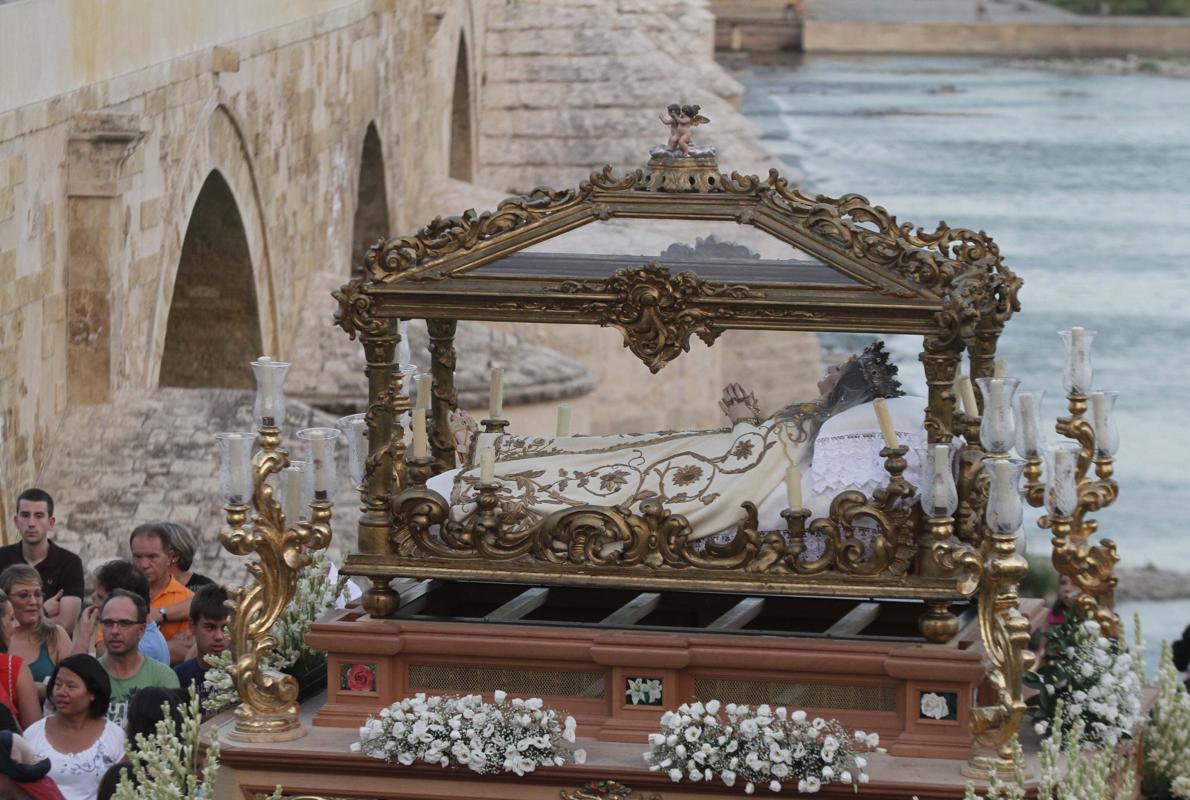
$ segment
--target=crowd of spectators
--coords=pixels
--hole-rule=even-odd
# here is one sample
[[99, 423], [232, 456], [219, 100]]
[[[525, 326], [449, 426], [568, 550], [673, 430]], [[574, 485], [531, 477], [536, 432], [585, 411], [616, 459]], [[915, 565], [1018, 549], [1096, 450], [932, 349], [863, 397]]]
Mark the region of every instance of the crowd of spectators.
[[172, 522], [142, 524], [129, 536], [130, 559], [112, 559], [94, 571], [91, 594], [84, 599], [85, 574], [80, 558], [49, 538], [56, 524], [53, 498], [41, 489], [28, 489], [17, 497], [15, 522], [21, 541], [0, 548], [0, 797], [30, 797], [36, 800], [110, 798], [130, 765], [126, 755], [137, 747], [137, 734], [151, 735], [166, 712], [177, 718], [191, 686], [205, 697], [206, 656], [222, 654], [229, 646], [227, 591], [193, 569], [196, 541], [188, 527]]

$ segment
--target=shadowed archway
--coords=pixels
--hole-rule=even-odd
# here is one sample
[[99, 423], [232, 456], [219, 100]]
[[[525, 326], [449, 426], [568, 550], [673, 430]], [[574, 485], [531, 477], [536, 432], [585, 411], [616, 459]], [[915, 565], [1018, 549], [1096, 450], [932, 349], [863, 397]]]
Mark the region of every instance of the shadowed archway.
[[450, 131], [450, 151], [449, 174], [451, 178], [469, 182], [473, 180], [473, 164], [470, 71], [465, 36], [460, 34], [452, 99]]
[[348, 271], [354, 272], [362, 263], [368, 247], [381, 238], [389, 235], [389, 216], [386, 195], [386, 186], [381, 142], [375, 123], [370, 123], [365, 135], [360, 163], [357, 198], [353, 224], [353, 238], [351, 260]]
[[251, 388], [253, 381], [247, 363], [262, 353], [261, 331], [250, 252], [240, 212], [230, 187], [218, 171], [210, 172], [196, 200], [185, 235], [170, 307], [159, 379], [159, 386]]

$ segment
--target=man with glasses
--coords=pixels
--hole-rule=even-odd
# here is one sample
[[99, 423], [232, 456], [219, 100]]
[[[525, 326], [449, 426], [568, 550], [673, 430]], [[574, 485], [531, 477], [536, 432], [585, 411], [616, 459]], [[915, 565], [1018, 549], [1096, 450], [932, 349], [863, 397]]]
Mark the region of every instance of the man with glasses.
[[100, 610], [100, 624], [107, 650], [101, 661], [111, 680], [112, 690], [111, 702], [107, 717], [122, 727], [126, 721], [128, 702], [132, 693], [139, 689], [152, 686], [167, 689], [179, 689], [179, 681], [172, 669], [158, 661], [142, 655], [138, 648], [144, 632], [149, 608], [144, 599], [126, 590], [116, 589], [108, 597]]

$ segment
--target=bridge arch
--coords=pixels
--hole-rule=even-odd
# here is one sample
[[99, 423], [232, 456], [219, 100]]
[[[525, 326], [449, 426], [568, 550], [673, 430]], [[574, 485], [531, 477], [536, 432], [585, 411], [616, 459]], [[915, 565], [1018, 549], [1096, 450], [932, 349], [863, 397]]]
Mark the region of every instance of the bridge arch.
[[391, 219], [387, 198], [387, 184], [382, 143], [375, 122], [371, 122], [367, 127], [363, 140], [359, 166], [355, 208], [353, 222], [352, 250], [349, 271], [354, 272], [362, 263], [367, 250], [377, 239], [391, 235]]
[[[254, 333], [236, 328], [235, 340], [253, 343], [255, 350], [251, 357], [265, 353], [278, 357], [278, 323], [273, 278], [260, 194], [244, 133], [231, 110], [215, 96], [209, 101], [186, 149], [177, 189], [169, 193], [161, 272], [150, 333], [149, 354], [141, 385], [199, 385], [250, 386], [250, 370], [238, 351], [223, 368], [237, 377], [220, 374], [217, 382], [197, 383], [199, 375], [182, 375], [177, 370], [187, 364], [164, 365], [170, 333], [173, 301], [204, 292], [192, 280], [203, 281], [208, 268], [200, 264], [193, 273], [189, 261], [202, 252], [202, 241], [217, 230], [240, 233], [235, 245], [229, 241], [221, 252], [227, 270], [241, 279], [236, 285], [246, 301], [249, 296], [254, 310], [250, 315], [245, 304], [240, 325], [253, 325]], [[208, 339], [225, 334], [220, 319], [207, 317], [202, 332]], [[178, 347], [176, 339], [169, 347]]]

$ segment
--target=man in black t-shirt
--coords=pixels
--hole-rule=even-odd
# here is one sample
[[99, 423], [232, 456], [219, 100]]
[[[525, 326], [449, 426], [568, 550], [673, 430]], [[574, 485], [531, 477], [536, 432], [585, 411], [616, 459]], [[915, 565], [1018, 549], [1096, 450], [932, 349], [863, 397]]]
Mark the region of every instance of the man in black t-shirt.
[[80, 611], [84, 586], [84, 572], [79, 556], [57, 545], [48, 538], [55, 524], [53, 499], [47, 492], [34, 488], [23, 491], [17, 499], [14, 521], [21, 538], [20, 542], [0, 548], [0, 571], [14, 564], [27, 564], [36, 568], [42, 579], [45, 614], [72, 635]]

